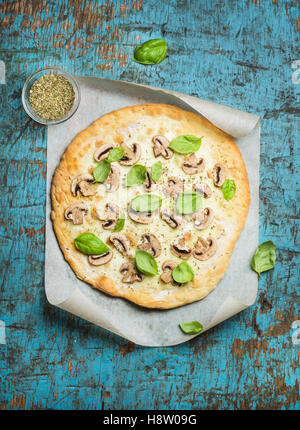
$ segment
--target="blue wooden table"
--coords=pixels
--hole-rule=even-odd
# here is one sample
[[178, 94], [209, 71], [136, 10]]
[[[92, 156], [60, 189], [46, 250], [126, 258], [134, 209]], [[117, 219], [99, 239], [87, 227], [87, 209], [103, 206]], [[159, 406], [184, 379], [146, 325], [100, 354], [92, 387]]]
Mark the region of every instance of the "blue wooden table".
[[[0, 96], [1, 102], [0, 125], [1, 145], [0, 206], [0, 258], [1, 262], [0, 321], [0, 409], [119, 409], [180, 409], [206, 408], [211, 409], [299, 409], [299, 337], [300, 318], [297, 288], [299, 293], [298, 225], [296, 188], [297, 172], [297, 148], [299, 154], [299, 134], [300, 54], [299, 50], [300, 18], [299, 0], [242, 0], [238, 2], [199, 0], [147, 0], [129, 1], [63, 0], [50, 2], [39, 0], [0, 0]], [[276, 269], [261, 275], [257, 301], [255, 305], [190, 342], [171, 348], [146, 348], [137, 346], [48, 304], [44, 293], [45, 192], [47, 129], [31, 120], [24, 112], [21, 101], [21, 90], [26, 77], [39, 68], [53, 63], [75, 74], [121, 79], [179, 91], [255, 113], [262, 117], [260, 202], [260, 241], [273, 240], [277, 248]], [[131, 62], [131, 56], [135, 45], [147, 39], [164, 37], [169, 45], [168, 58], [160, 65], [147, 67]]]

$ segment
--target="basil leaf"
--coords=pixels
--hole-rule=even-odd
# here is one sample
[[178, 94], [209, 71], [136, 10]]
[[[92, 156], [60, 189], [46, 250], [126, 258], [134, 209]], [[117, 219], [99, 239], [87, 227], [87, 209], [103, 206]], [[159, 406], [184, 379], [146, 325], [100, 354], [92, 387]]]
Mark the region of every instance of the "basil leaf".
[[126, 181], [126, 185], [128, 186], [132, 186], [141, 184], [145, 182], [147, 175], [147, 171], [146, 167], [142, 165], [136, 164], [130, 170], [127, 175]]
[[235, 181], [230, 179], [226, 179], [223, 184], [222, 189], [223, 194], [224, 198], [228, 201], [232, 199], [234, 197], [236, 190], [236, 186]]
[[275, 247], [272, 241], [267, 241], [259, 245], [254, 255], [253, 256], [251, 264], [252, 269], [257, 272], [260, 277], [261, 272], [267, 271], [273, 268], [275, 264], [276, 258]]
[[146, 212], [150, 213], [156, 211], [161, 206], [162, 202], [162, 198], [156, 195], [152, 194], [143, 194], [135, 197], [131, 202], [131, 206], [134, 211], [139, 212]]
[[125, 218], [124, 213], [121, 218], [120, 217], [118, 221], [117, 221], [115, 229], [112, 231], [117, 232], [121, 232], [119, 231], [123, 230], [125, 223]]
[[175, 281], [181, 284], [189, 282], [193, 280], [194, 278], [194, 272], [190, 265], [186, 262], [182, 262], [176, 266], [172, 272], [172, 276]]
[[110, 171], [111, 167], [110, 163], [106, 160], [102, 160], [97, 166], [93, 172], [93, 175], [96, 183], [97, 182], [103, 183], [108, 178]]
[[92, 233], [87, 232], [82, 234], [81, 234], [75, 238], [74, 244], [77, 249], [85, 254], [92, 255], [101, 255], [109, 251], [110, 249], [96, 236]]
[[156, 275], [158, 274], [158, 270], [157, 263], [153, 256], [149, 253], [143, 250], [136, 250], [135, 255], [136, 266], [140, 272], [146, 275]]
[[184, 192], [179, 195], [176, 201], [176, 209], [178, 213], [183, 214], [190, 214], [198, 211], [202, 206], [202, 195], [196, 192], [192, 191], [186, 191], [188, 192]]
[[191, 321], [193, 322], [181, 323], [179, 325], [182, 331], [186, 334], [196, 334], [202, 331], [203, 329], [203, 328], [202, 324], [197, 321]]
[[167, 42], [163, 39], [151, 39], [135, 48], [134, 53], [132, 60], [138, 63], [146, 65], [150, 65], [157, 64], [163, 61], [166, 56], [167, 52]]
[[121, 147], [117, 146], [118, 147], [115, 147], [110, 151], [106, 160], [107, 161], [110, 163], [112, 162], [119, 161], [124, 155], [124, 151]]
[[198, 137], [191, 135], [182, 135], [184, 136], [179, 136], [173, 139], [168, 147], [174, 151], [174, 152], [182, 154], [190, 154], [194, 153], [200, 148], [202, 141], [202, 137]]
[[159, 161], [152, 165], [151, 170], [151, 177], [154, 182], [157, 182], [161, 176], [162, 172], [162, 165], [161, 161]]

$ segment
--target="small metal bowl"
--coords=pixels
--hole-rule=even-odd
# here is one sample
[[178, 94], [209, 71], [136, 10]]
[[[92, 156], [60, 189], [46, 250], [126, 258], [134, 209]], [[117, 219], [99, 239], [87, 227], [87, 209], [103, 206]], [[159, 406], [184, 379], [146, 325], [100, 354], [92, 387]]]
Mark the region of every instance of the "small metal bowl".
[[[80, 101], [80, 89], [74, 77], [70, 74], [62, 69], [55, 67], [49, 67], [51, 66], [40, 69], [28, 77], [24, 84], [22, 92], [22, 100], [23, 106], [28, 115], [35, 121], [41, 124], [46, 125], [52, 125], [61, 123], [72, 117], [78, 108]], [[46, 119], [37, 114], [32, 108], [31, 104], [29, 100], [30, 90], [35, 81], [43, 76], [53, 74], [60, 75], [64, 77], [72, 84], [75, 95], [74, 103], [71, 109], [62, 117], [55, 119]]]

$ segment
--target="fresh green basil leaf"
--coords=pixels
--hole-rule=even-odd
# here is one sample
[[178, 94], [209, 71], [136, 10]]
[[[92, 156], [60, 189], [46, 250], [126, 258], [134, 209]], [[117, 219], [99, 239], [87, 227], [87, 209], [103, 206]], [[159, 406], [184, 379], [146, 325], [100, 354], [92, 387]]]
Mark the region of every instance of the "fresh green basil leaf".
[[194, 272], [190, 265], [186, 262], [182, 262], [176, 266], [173, 270], [172, 272], [172, 276], [175, 281], [180, 284], [183, 284], [192, 281], [194, 278]]
[[147, 175], [147, 171], [146, 167], [142, 165], [136, 164], [130, 170], [127, 175], [126, 181], [126, 185], [128, 186], [132, 186], [141, 184], [145, 182]]
[[109, 251], [110, 249], [106, 246], [107, 245], [103, 242], [96, 236], [92, 233], [86, 232], [76, 237], [74, 242], [77, 249], [85, 254], [92, 255], [101, 255]]
[[96, 183], [97, 182], [103, 183], [108, 178], [110, 171], [111, 167], [110, 163], [106, 160], [104, 160], [99, 163], [93, 172], [93, 175]]
[[146, 275], [156, 275], [158, 274], [158, 270], [157, 263], [153, 256], [149, 253], [143, 250], [136, 250], [135, 255], [136, 266], [140, 272]]
[[182, 331], [186, 334], [196, 334], [202, 331], [203, 329], [203, 328], [202, 324], [197, 321], [191, 321], [193, 322], [181, 323], [179, 325]]
[[115, 229], [112, 231], [117, 232], [121, 232], [119, 231], [123, 230], [125, 223], [125, 218], [124, 213], [121, 218], [120, 217], [118, 221], [117, 221]]
[[184, 192], [179, 195], [176, 201], [176, 209], [178, 213], [183, 214], [190, 214], [198, 211], [202, 206], [202, 195], [196, 192], [192, 191], [186, 191], [188, 192]]
[[261, 272], [267, 271], [273, 268], [275, 264], [276, 258], [275, 247], [272, 241], [266, 241], [259, 245], [254, 255], [253, 256], [251, 264], [252, 269], [257, 272], [260, 277]]
[[162, 198], [156, 195], [152, 194], [143, 194], [135, 197], [131, 202], [131, 206], [134, 211], [139, 212], [146, 212], [150, 213], [155, 211], [160, 208], [160, 207], [162, 203]]
[[151, 177], [154, 182], [157, 182], [161, 176], [162, 172], [162, 165], [161, 161], [159, 161], [152, 165], [151, 170]]
[[150, 65], [157, 64], [163, 61], [166, 56], [167, 52], [167, 42], [163, 39], [151, 39], [136, 47], [134, 51], [133, 60], [138, 63], [146, 65]]
[[202, 137], [198, 137], [191, 135], [182, 135], [184, 136], [179, 136], [173, 139], [170, 144], [168, 148], [179, 154], [190, 154], [194, 153], [200, 148], [202, 141]]
[[116, 146], [110, 151], [106, 160], [111, 163], [111, 162], [115, 162], [120, 160], [124, 155], [124, 151], [122, 147]]
[[236, 186], [235, 181], [230, 179], [226, 179], [224, 183], [223, 182], [222, 190], [224, 198], [228, 201], [232, 199], [234, 197], [236, 190]]

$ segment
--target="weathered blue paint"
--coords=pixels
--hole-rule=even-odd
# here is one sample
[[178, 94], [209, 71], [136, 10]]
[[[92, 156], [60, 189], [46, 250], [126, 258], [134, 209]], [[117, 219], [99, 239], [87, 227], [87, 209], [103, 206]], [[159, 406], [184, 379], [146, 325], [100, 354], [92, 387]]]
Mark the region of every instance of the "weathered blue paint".
[[[0, 85], [1, 109], [0, 242], [1, 278], [0, 319], [6, 323], [6, 345], [0, 344], [0, 409], [62, 408], [173, 408], [260, 408], [299, 409], [299, 345], [293, 345], [291, 323], [300, 318], [297, 297], [299, 285], [299, 260], [297, 256], [298, 217], [295, 184], [296, 166], [296, 145], [299, 140], [299, 86], [292, 82], [292, 62], [299, 59], [300, 10], [298, 1], [280, 0], [226, 2], [169, 0], [164, 2], [152, 0], [124, 1], [61, 0], [54, 2], [31, 0], [0, 1], [0, 59], [6, 63], [6, 85]], [[20, 98], [22, 86], [28, 74], [47, 64], [56, 64], [73, 73], [127, 80], [172, 89], [259, 114], [262, 118], [260, 206], [260, 241], [271, 239], [276, 243], [278, 256], [275, 269], [261, 276], [257, 302], [254, 306], [211, 330], [195, 340], [172, 348], [151, 349], [136, 346], [48, 304], [43, 287], [44, 259], [46, 129], [30, 120], [23, 111]], [[145, 67], [130, 60], [135, 43], [163, 36], [170, 46], [167, 60], [157, 66]]]

